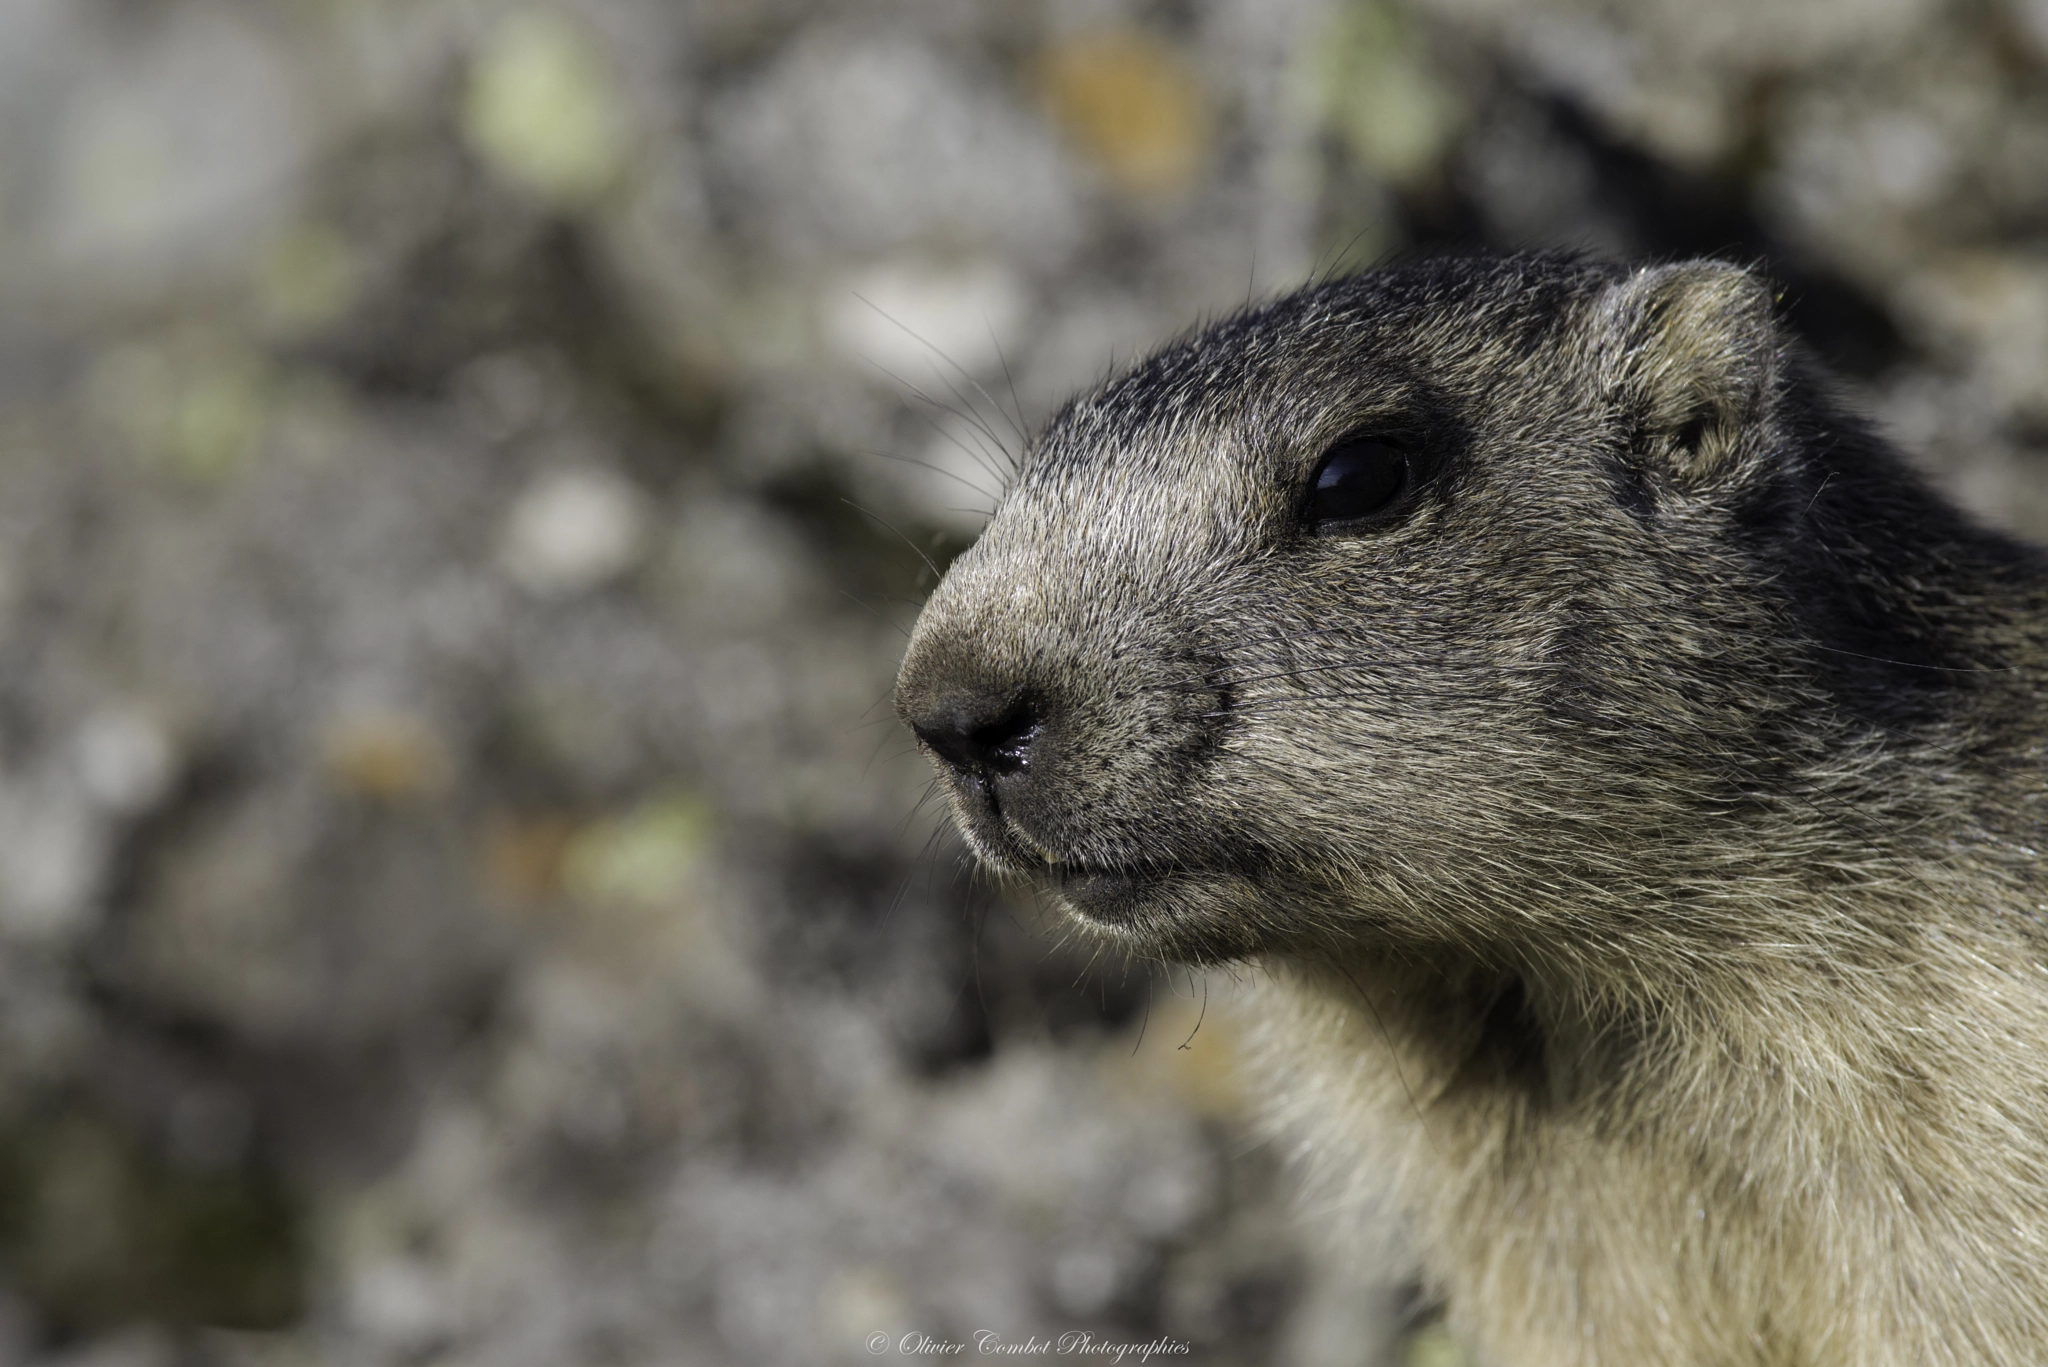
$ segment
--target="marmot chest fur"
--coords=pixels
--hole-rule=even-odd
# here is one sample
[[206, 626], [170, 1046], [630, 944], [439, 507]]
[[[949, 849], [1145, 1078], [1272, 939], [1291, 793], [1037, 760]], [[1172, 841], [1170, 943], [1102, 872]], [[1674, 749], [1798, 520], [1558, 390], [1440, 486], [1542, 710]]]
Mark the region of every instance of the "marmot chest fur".
[[1174, 343], [1061, 410], [1028, 448], [983, 537], [951, 566], [917, 623], [898, 686], [898, 710], [939, 765], [959, 828], [988, 866], [1045, 883], [1080, 926], [1146, 956], [1259, 963], [1277, 1099], [1335, 1177], [1395, 1193], [1425, 1277], [1446, 1299], [1452, 1327], [1485, 1365], [2025, 1363], [2048, 1360], [2048, 731], [2048, 564], [2035, 552], [1968, 523], [1830, 399], [1749, 273], [1709, 262], [1631, 270], [1551, 257], [1427, 262], [1312, 288]]

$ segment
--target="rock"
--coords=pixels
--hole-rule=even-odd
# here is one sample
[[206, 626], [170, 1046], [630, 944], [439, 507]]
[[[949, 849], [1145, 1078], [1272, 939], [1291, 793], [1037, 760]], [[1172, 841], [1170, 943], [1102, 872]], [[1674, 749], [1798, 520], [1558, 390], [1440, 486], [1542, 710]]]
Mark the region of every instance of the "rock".
[[73, 761], [79, 786], [88, 799], [112, 816], [131, 817], [148, 811], [165, 797], [177, 775], [179, 758], [168, 730], [152, 716], [138, 709], [114, 707], [97, 712], [86, 718], [73, 743]]
[[0, 938], [47, 944], [65, 941], [85, 932], [98, 909], [95, 898], [105, 878], [106, 830], [88, 804], [62, 786], [47, 784], [0, 787]]
[[193, 271], [222, 278], [291, 210], [301, 174], [312, 152], [312, 113], [302, 101], [305, 84], [292, 55], [268, 30], [229, 7], [187, 4], [153, 11], [114, 40], [95, 43], [89, 59], [69, 71], [67, 117], [46, 125], [54, 136], [47, 193], [41, 197], [38, 248], [76, 287], [101, 298], [187, 288]]
[[950, 388], [999, 371], [1007, 353], [1015, 348], [1029, 303], [1023, 284], [1002, 262], [986, 260], [949, 267], [913, 260], [868, 268], [837, 283], [824, 294], [822, 311], [827, 336], [849, 359], [876, 368], [899, 383], [943, 394]]
[[1075, 238], [1079, 210], [1069, 168], [1046, 130], [986, 81], [974, 79], [924, 43], [898, 33], [846, 33], [820, 26], [802, 33], [759, 78], [712, 108], [712, 146], [722, 171], [743, 197], [742, 207], [766, 242], [798, 261], [868, 256], [916, 247], [996, 248], [1025, 261], [1060, 261]]
[[536, 477], [510, 510], [499, 538], [498, 563], [505, 573], [522, 588], [539, 597], [566, 597], [588, 592], [622, 575], [638, 560], [645, 539], [646, 519], [640, 494], [621, 477], [593, 465], [548, 469]]
[[611, 72], [592, 38], [560, 11], [528, 8], [501, 19], [472, 63], [462, 111], [462, 128], [471, 145], [501, 176], [559, 206], [574, 208], [588, 204], [614, 185], [628, 164], [627, 124]]

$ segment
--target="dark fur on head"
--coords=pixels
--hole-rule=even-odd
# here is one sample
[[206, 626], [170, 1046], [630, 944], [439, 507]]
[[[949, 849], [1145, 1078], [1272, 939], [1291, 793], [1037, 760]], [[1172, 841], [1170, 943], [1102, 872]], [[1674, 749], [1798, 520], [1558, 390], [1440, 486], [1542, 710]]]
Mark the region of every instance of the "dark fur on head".
[[[958, 824], [990, 867], [1047, 880], [1080, 923], [1137, 951], [1203, 962], [1256, 959], [1275, 969], [1268, 1009], [1285, 1110], [1320, 1139], [1333, 1169], [1401, 1192], [1421, 1257], [1479, 1351], [1519, 1363], [2017, 1361], [2048, 1339], [2048, 985], [2042, 872], [2048, 572], [2038, 554], [1967, 523], [1832, 400], [1749, 272], [1709, 261], [1633, 270], [1553, 256], [1433, 261], [1313, 287], [1180, 340], [1062, 409], [1027, 451], [983, 538], [955, 562], [919, 619], [898, 687], [899, 710], [941, 762]], [[1408, 479], [1391, 506], [1359, 523], [1313, 526], [1303, 512], [1320, 461], [1346, 437], [1404, 452]]]

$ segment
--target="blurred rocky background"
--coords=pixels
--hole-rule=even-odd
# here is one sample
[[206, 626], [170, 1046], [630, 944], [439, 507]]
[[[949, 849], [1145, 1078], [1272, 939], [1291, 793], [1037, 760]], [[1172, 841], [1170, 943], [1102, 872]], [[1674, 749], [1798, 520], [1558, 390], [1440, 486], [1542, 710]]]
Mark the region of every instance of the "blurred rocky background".
[[886, 701], [902, 631], [935, 570], [972, 537], [1009, 453], [1063, 393], [1163, 335], [1321, 272], [1462, 244], [1761, 261], [1858, 401], [1984, 518], [2048, 538], [2048, 2], [2036, 0], [485, 0], [0, 0], [0, 1362], [95, 1367], [267, 1364], [815, 1364], [900, 1356], [901, 1334], [1176, 1339], [1198, 1363], [1453, 1363], [1398, 1280], [1339, 1256], [1241, 1113], [1225, 998], [1231, 985], [1099, 958], [963, 868]]

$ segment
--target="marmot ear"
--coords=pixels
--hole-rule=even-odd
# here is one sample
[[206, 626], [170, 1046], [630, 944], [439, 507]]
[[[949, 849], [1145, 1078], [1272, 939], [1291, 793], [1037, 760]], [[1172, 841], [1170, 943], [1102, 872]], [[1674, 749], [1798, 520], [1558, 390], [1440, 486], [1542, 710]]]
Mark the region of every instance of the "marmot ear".
[[1634, 454], [1662, 465], [1683, 484], [1703, 484], [1731, 470], [1740, 455], [1742, 435], [1761, 417], [1776, 373], [1781, 341], [1768, 288], [1750, 272], [1725, 263], [1703, 260], [1638, 270], [1606, 292], [1599, 307], [1609, 401], [1635, 425]]

